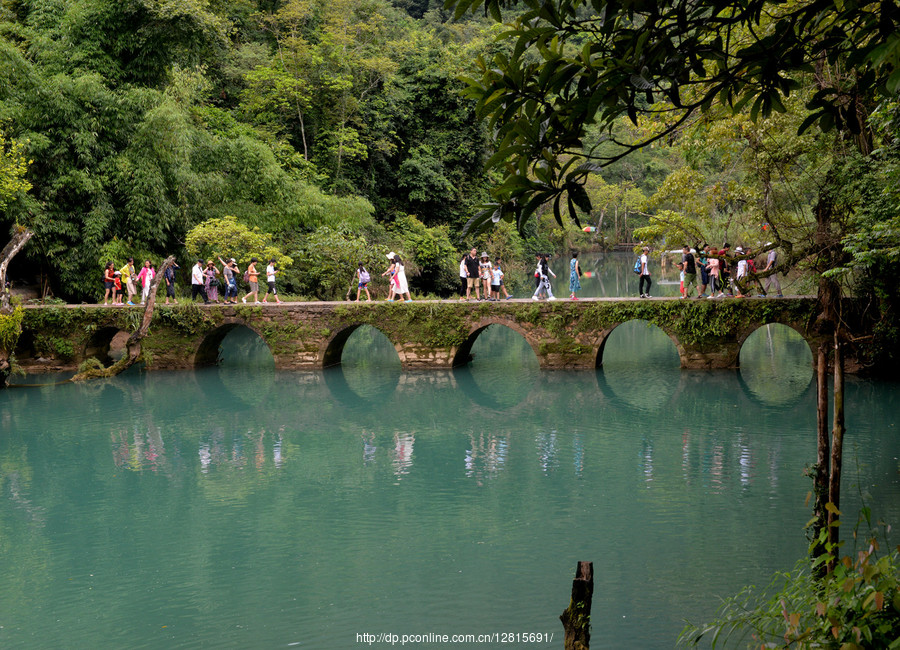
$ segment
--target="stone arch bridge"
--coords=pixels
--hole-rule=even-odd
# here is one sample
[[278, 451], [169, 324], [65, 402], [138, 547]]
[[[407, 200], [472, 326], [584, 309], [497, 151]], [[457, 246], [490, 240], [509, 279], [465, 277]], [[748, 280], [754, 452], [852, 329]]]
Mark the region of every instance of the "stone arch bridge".
[[[366, 324], [379, 329], [394, 346], [404, 369], [444, 369], [467, 364], [476, 337], [490, 325], [506, 326], [525, 337], [543, 369], [592, 369], [601, 365], [604, 347], [611, 332], [623, 322], [642, 319], [659, 327], [672, 339], [684, 369], [716, 369], [737, 367], [741, 345], [754, 330], [768, 323], [781, 323], [798, 331], [815, 351], [821, 337], [813, 330], [818, 305], [813, 297], [758, 300], [594, 299], [549, 302], [515, 301], [470, 303], [451, 301], [422, 301], [411, 303], [359, 303], [313, 302], [261, 306], [181, 305], [172, 307], [157, 305], [148, 337], [142, 342], [148, 369], [188, 369], [216, 363], [223, 338], [233, 329], [244, 326], [257, 333], [270, 349], [278, 369], [319, 369], [339, 364], [344, 345], [355, 329]], [[108, 363], [110, 347], [136, 329], [142, 310], [83, 305], [26, 307], [16, 354], [17, 363], [27, 371], [71, 369], [90, 356]]]

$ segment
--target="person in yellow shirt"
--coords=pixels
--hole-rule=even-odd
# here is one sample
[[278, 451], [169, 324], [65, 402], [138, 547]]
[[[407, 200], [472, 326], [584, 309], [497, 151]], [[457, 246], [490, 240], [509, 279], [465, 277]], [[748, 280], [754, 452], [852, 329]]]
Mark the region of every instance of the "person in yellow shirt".
[[136, 274], [133, 257], [129, 257], [127, 263], [119, 271], [121, 275], [121, 282], [125, 285], [127, 293], [127, 305], [134, 305], [132, 298], [137, 292], [134, 278]]

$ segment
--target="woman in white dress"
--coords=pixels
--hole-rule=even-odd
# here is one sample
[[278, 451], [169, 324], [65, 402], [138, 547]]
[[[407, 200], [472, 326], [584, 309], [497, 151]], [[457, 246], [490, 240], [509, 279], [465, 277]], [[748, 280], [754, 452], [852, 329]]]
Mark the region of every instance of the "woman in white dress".
[[393, 259], [395, 272], [397, 281], [396, 292], [397, 296], [401, 299], [405, 296], [405, 302], [412, 302], [411, 296], [409, 292], [408, 284], [405, 272], [405, 268], [400, 257], [396, 254]]

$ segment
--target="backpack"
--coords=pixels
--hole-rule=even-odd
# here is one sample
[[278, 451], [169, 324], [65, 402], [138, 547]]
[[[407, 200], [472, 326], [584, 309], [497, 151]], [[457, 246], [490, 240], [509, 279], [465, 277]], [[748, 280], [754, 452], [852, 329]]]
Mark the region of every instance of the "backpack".
[[249, 284], [250, 282], [250, 275], [249, 270], [245, 270], [244, 274], [243, 275], [243, 280], [244, 284]]
[[636, 275], [641, 273], [641, 261], [640, 257], [638, 257], [635, 262], [633, 269], [633, 271]]
[[359, 282], [364, 284], [370, 282], [371, 278], [369, 272], [364, 269], [360, 271], [359, 278]]

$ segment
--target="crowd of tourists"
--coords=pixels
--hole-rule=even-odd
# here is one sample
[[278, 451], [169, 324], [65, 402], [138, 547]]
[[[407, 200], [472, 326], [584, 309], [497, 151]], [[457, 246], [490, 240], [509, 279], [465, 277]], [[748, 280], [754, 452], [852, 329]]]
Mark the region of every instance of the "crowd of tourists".
[[[782, 290], [776, 273], [777, 253], [770, 243], [766, 245], [765, 265], [759, 270], [753, 250], [739, 246], [733, 252], [727, 242], [719, 250], [706, 244], [695, 247], [684, 245], [678, 265], [681, 298], [766, 297], [772, 292], [782, 298]], [[246, 286], [248, 291], [239, 298], [243, 304], [267, 304], [270, 293], [276, 305], [281, 303], [276, 284], [279, 273], [275, 259], [270, 259], [263, 270], [261, 262], [254, 256], [242, 273], [235, 258], [218, 258], [219, 266], [211, 259], [198, 259], [191, 269], [191, 301], [202, 299], [204, 303], [238, 304], [239, 286]], [[505, 286], [502, 260], [473, 248], [459, 262], [459, 300], [496, 301], [513, 298]], [[104, 293], [103, 304], [122, 305], [145, 304], [156, 272], [151, 260], [145, 260], [138, 270], [132, 257], [119, 268], [111, 261], [106, 264], [103, 274]], [[390, 266], [380, 275], [388, 280], [388, 301], [412, 302], [405, 266], [400, 256], [392, 251], [386, 255]], [[556, 300], [550, 279], [558, 277], [550, 267], [550, 254], [535, 254], [533, 300]], [[641, 298], [649, 298], [652, 284], [649, 247], [645, 246], [634, 264], [634, 272], [639, 275], [638, 293]], [[357, 300], [373, 300], [369, 287], [373, 277], [360, 261], [346, 298], [350, 299], [355, 284]], [[583, 275], [577, 252], [573, 252], [569, 264], [569, 298], [577, 301]], [[164, 270], [165, 304], [175, 300], [176, 272], [181, 267], [173, 263]], [[260, 300], [260, 277], [265, 274], [265, 292]]]
[[[261, 263], [256, 257], [252, 258], [242, 273], [235, 258], [224, 259], [219, 256], [220, 267], [212, 260], [198, 259], [191, 269], [191, 301], [202, 299], [204, 304], [237, 304], [240, 283], [249, 289], [240, 299], [243, 304], [268, 304], [270, 293], [275, 304], [281, 304], [276, 282], [280, 272], [274, 259], [269, 260], [263, 272]], [[107, 262], [103, 271], [104, 305], [130, 305], [145, 304], [150, 292], [151, 284], [156, 275], [156, 270], [151, 260], [145, 260], [139, 272], [135, 268], [134, 258], [130, 257], [125, 264], [117, 269], [114, 261]], [[391, 252], [387, 254], [389, 266], [382, 276], [388, 276], [389, 288], [388, 301], [402, 300], [412, 302], [404, 265], [398, 254]], [[165, 304], [176, 301], [176, 272], [181, 268], [176, 262], [165, 269], [163, 276], [165, 291]], [[357, 288], [357, 301], [364, 292], [368, 301], [372, 301], [369, 286], [372, 276], [360, 262], [353, 278]], [[264, 274], [266, 279], [265, 292], [260, 300], [259, 277]]]
[[[775, 248], [768, 248], [765, 266], [759, 270], [756, 264], [756, 256], [751, 248], [736, 247], [732, 253], [730, 244], [726, 242], [721, 249], [714, 249], [706, 243], [693, 248], [684, 244], [678, 265], [680, 272], [680, 288], [681, 298], [708, 298], [713, 299], [731, 297], [743, 298], [752, 296], [764, 298], [774, 291], [774, 297], [784, 297], [775, 268], [777, 263], [777, 253]], [[649, 263], [650, 248], [645, 246], [633, 269], [639, 276], [638, 292], [641, 298], [649, 298], [652, 284], [652, 276]], [[764, 278], [760, 278], [760, 273], [765, 273]], [[770, 241], [765, 247], [772, 246]]]
[[[266, 290], [260, 301], [259, 294], [260, 261], [253, 257], [242, 275], [235, 258], [224, 259], [218, 256], [221, 267], [217, 267], [213, 260], [198, 259], [191, 269], [191, 299], [195, 301], [199, 298], [205, 303], [237, 304], [239, 277], [249, 289], [240, 299], [245, 304], [251, 300], [255, 304], [267, 304], [270, 292], [276, 304], [281, 304], [276, 285], [276, 279], [279, 272], [274, 258], [270, 260], [265, 268]], [[134, 257], [129, 257], [127, 262], [118, 270], [112, 260], [106, 263], [103, 274], [104, 296], [103, 305], [144, 305], [149, 295], [151, 284], [156, 275], [156, 270], [151, 260], [145, 260], [139, 272], [135, 268]], [[176, 262], [165, 268], [162, 281], [165, 287], [165, 305], [176, 299], [176, 272], [181, 268]]]

